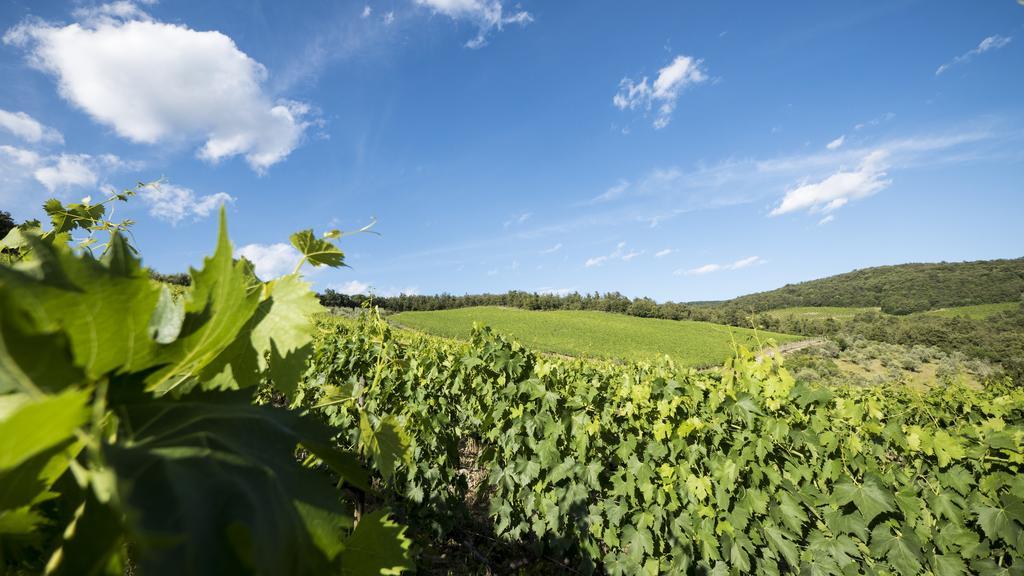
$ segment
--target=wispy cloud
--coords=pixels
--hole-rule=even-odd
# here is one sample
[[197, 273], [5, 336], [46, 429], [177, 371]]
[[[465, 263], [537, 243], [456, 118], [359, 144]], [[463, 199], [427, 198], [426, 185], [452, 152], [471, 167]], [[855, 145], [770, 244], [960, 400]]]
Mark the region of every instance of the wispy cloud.
[[591, 204], [607, 202], [623, 196], [630, 186], [629, 182], [621, 178], [616, 184], [610, 187], [604, 192], [590, 200], [587, 204]]
[[514, 225], [521, 225], [528, 221], [532, 216], [532, 212], [524, 212], [515, 215], [511, 218], [507, 220], [503, 223], [503, 227], [507, 229], [508, 228]]
[[648, 78], [644, 77], [638, 82], [627, 77], [622, 79], [619, 84], [619, 89], [612, 99], [613, 105], [622, 110], [641, 110], [648, 112], [655, 108], [654, 129], [662, 129], [669, 124], [681, 92], [689, 86], [703, 83], [709, 79], [702, 61], [686, 55], [678, 55], [671, 63], [661, 69], [652, 84], [648, 82]]
[[605, 255], [601, 255], [589, 258], [585, 261], [584, 266], [588, 268], [601, 266], [609, 261], [618, 260], [629, 262], [642, 255], [647, 252], [644, 250], [626, 250], [626, 242], [623, 241], [618, 243], [615, 249], [612, 253]]
[[542, 250], [541, 249], [540, 254], [551, 254], [559, 251], [563, 247], [563, 243], [558, 243], [550, 247]]
[[837, 138], [829, 142], [825, 147], [829, 150], [836, 150], [840, 148], [844, 144], [845, 140], [845, 135], [842, 135]]
[[[560, 212], [554, 208], [535, 216], [521, 228], [511, 228], [503, 235], [489, 234], [433, 248], [409, 252], [388, 261], [389, 270], [401, 271], [446, 257], [458, 262], [481, 249], [496, 254], [506, 250], [509, 257], [515, 256], [508, 246], [517, 241], [564, 238], [568, 233], [580, 238], [614, 234], [625, 236], [654, 219], [663, 223], [690, 214], [723, 209], [741, 204], [770, 203], [764, 214], [778, 206], [787, 191], [809, 182], [819, 182], [838, 172], [854, 170], [866, 156], [879, 149], [887, 150], [886, 171], [897, 185], [903, 171], [946, 165], [984, 162], [1004, 158], [1019, 160], [1023, 135], [1019, 132], [1005, 130], [1006, 122], [998, 118], [976, 120], [934, 132], [911, 134], [898, 138], [874, 141], [862, 146], [850, 146], [849, 142], [837, 151], [827, 151], [822, 147], [815, 151], [769, 157], [726, 158], [715, 163], [700, 163], [690, 166], [666, 166], [632, 177], [630, 187], [617, 202], [583, 206], [580, 202], [569, 204]], [[609, 263], [607, 255], [599, 252], [591, 257], [591, 267]], [[819, 212], [812, 223], [826, 215]]]
[[655, 253], [654, 256], [657, 258], [661, 258], [669, 255], [676, 251], [675, 250], [670, 248], [666, 248]]
[[454, 20], [464, 20], [477, 24], [478, 32], [475, 37], [466, 42], [465, 46], [472, 49], [481, 48], [487, 44], [487, 38], [493, 30], [501, 31], [506, 24], [514, 24], [525, 25], [533, 21], [532, 15], [524, 10], [506, 11], [502, 0], [414, 0], [417, 5], [428, 7], [435, 13], [442, 14]]
[[892, 112], [886, 112], [886, 113], [855, 125], [853, 129], [859, 131], [866, 128], [873, 127], [889, 121], [895, 118], [896, 114]]
[[750, 256], [728, 264], [709, 263], [692, 269], [679, 269], [674, 272], [674, 275], [704, 275], [720, 271], [737, 270], [747, 268], [758, 264], [762, 264], [766, 261], [758, 256]]
[[986, 52], [999, 49], [1007, 45], [1012, 41], [1012, 37], [1008, 37], [997, 35], [993, 35], [983, 39], [976, 47], [966, 52], [939, 66], [934, 73], [937, 77], [954, 66], [968, 63], [974, 58]]
[[621, 260], [628, 262], [645, 253], [645, 250], [631, 250], [621, 256]]

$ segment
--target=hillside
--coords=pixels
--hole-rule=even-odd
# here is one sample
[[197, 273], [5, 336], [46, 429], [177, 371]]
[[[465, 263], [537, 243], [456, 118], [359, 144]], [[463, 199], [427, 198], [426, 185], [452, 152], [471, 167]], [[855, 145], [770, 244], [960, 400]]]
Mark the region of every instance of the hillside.
[[918, 263], [868, 268], [815, 280], [789, 285], [774, 290], [746, 295], [716, 305], [756, 311], [803, 307], [879, 307], [884, 313], [903, 314], [954, 307], [1019, 301], [1024, 291], [1024, 258], [953, 263]]
[[649, 360], [662, 355], [669, 355], [678, 363], [687, 366], [702, 366], [719, 364], [731, 355], [733, 340], [749, 347], [755, 346], [757, 337], [764, 341], [772, 339], [779, 343], [794, 341], [800, 337], [761, 331], [756, 336], [753, 330], [703, 322], [662, 320], [591, 311], [535, 311], [497, 307], [473, 307], [453, 310], [425, 312], [406, 312], [389, 317], [397, 325], [447, 337], [467, 338], [471, 333], [474, 322], [486, 325], [527, 345], [543, 351], [575, 356], [633, 360]]

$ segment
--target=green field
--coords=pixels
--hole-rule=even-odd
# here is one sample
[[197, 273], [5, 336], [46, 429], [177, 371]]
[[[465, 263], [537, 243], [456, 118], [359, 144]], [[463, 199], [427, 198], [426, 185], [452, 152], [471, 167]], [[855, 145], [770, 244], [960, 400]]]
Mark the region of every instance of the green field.
[[[474, 322], [490, 326], [499, 332], [511, 336], [525, 344], [543, 351], [567, 355], [632, 360], [647, 360], [665, 353], [684, 366], [703, 366], [719, 364], [731, 355], [733, 339], [749, 347], [756, 343], [753, 330], [737, 328], [702, 322], [651, 319], [594, 311], [534, 311], [497, 307], [473, 307], [451, 310], [423, 312], [406, 312], [389, 317], [397, 325], [447, 337], [464, 338], [469, 337]], [[778, 343], [797, 341], [802, 337], [768, 332], [757, 332], [762, 341], [773, 339]]]
[[881, 308], [875, 307], [792, 307], [771, 310], [766, 313], [779, 317], [789, 317], [796, 318], [817, 319], [832, 318], [838, 320], [845, 320], [852, 319], [856, 314], [867, 312], [879, 312]]
[[973, 319], [983, 319], [1002, 312], [1016, 309], [1020, 306], [1020, 302], [1006, 302], [1008, 303], [985, 304], [946, 308], [924, 312], [923, 314], [928, 315], [946, 317], [951, 317], [964, 316]]

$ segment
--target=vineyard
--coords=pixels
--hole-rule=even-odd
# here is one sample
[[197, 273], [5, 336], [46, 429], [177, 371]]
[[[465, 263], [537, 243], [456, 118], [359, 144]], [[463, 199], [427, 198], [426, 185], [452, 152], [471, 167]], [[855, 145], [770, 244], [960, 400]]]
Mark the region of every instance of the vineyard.
[[[781, 360], [740, 346], [718, 371], [698, 371], [669, 359], [624, 363], [543, 356], [486, 328], [475, 328], [465, 343], [396, 330], [370, 308], [354, 320], [328, 318], [298, 273], [263, 283], [245, 259], [234, 259], [223, 215], [217, 248], [178, 296], [148, 276], [118, 224], [104, 220], [104, 205], [52, 203], [46, 204], [52, 227], [20, 226], [3, 241], [8, 264], [0, 267], [0, 564], [9, 573], [92, 574], [372, 574], [409, 572], [440, 543], [456, 541], [469, 520], [486, 523], [494, 541], [529, 552], [529, 560], [510, 566], [477, 553], [470, 571], [635, 574], [1020, 574], [1024, 565], [1024, 390], [1005, 379], [974, 389], [953, 384], [921, 392], [897, 384], [854, 388], [797, 382]], [[309, 229], [290, 238], [303, 257], [296, 265], [339, 266], [345, 262], [334, 230], [318, 237]], [[107, 201], [127, 200], [130, 190]]]
[[470, 338], [474, 324], [486, 325], [534, 349], [558, 354], [609, 359], [648, 360], [667, 354], [680, 365], [698, 367], [719, 365], [732, 354], [734, 344], [753, 347], [761, 340], [782, 343], [800, 340], [798, 336], [769, 332], [757, 332], [749, 328], [730, 327], [706, 322], [678, 321], [650, 318], [640, 318], [604, 312], [575, 310], [537, 311], [495, 307], [472, 307], [451, 310], [424, 312], [405, 312], [389, 317], [394, 323], [436, 335], [453, 338]]
[[1018, 470], [1024, 461], [1024, 391], [995, 385], [980, 393], [956, 386], [920, 395], [902, 387], [836, 390], [796, 384], [781, 364], [756, 361], [744, 350], [716, 377], [666, 363], [623, 365], [544, 358], [485, 329], [476, 331], [470, 344], [461, 344], [396, 333], [372, 314], [353, 324], [325, 324], [303, 394], [306, 405], [322, 405], [328, 423], [356, 432], [358, 415], [335, 405], [331, 399], [359, 395], [367, 400], [363, 409], [393, 418], [409, 446], [404, 460], [396, 463], [391, 486], [395, 496], [437, 511], [465, 501], [466, 476], [459, 473], [458, 448], [469, 441], [482, 447], [477, 465], [486, 473], [494, 532], [502, 538], [535, 542], [577, 571], [619, 574], [703, 572], [718, 573], [799, 573], [993, 574], [1019, 570], [1024, 543], [1024, 484]]

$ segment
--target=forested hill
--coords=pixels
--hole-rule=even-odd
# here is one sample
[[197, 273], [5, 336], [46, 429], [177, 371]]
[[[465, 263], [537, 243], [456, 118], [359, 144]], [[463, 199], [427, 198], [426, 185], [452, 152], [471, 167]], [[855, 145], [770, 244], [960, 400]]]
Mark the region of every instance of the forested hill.
[[742, 309], [759, 311], [782, 308], [816, 306], [863, 307], [880, 307], [885, 313], [902, 314], [957, 306], [1018, 301], [1024, 293], [1024, 258], [951, 263], [916, 263], [868, 268], [815, 280], [785, 286], [774, 290], [746, 295], [716, 305], [732, 305]]

